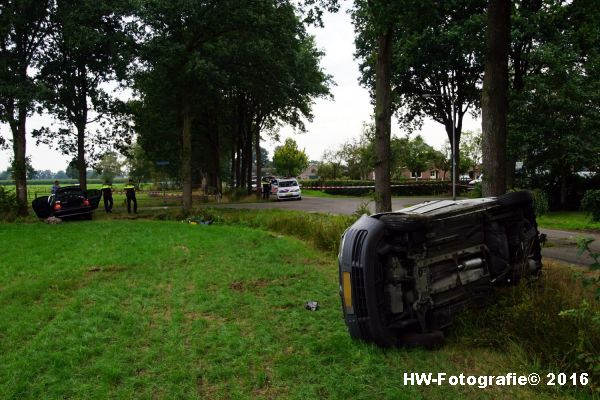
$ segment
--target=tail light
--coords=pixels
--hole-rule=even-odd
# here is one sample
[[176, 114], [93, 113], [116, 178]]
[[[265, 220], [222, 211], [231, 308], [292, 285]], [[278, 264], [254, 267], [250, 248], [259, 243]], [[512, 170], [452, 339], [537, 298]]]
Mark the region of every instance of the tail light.
[[88, 199], [84, 199], [83, 201], [83, 205], [85, 206], [89, 206], [90, 204]]
[[61, 206], [60, 201], [57, 201], [54, 206], [54, 210], [57, 211], [61, 209]]

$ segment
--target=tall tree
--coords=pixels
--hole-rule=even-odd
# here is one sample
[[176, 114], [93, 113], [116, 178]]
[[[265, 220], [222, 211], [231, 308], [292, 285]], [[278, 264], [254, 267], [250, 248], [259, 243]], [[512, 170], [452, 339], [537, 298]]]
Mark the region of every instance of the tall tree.
[[39, 98], [38, 83], [32, 78], [30, 68], [38, 55], [49, 26], [48, 16], [51, 4], [50, 0], [14, 0], [0, 2], [0, 122], [8, 123], [12, 133], [13, 161], [18, 207], [18, 214], [27, 215], [27, 207], [26, 126], [27, 118], [33, 110], [35, 100]]
[[286, 176], [292, 177], [296, 176], [309, 165], [308, 158], [304, 151], [299, 149], [295, 140], [288, 138], [283, 145], [275, 148], [273, 158], [273, 164], [277, 171], [279, 173]]
[[511, 0], [489, 0], [488, 12], [487, 46], [482, 96], [482, 134], [483, 166], [484, 178], [482, 182], [482, 192], [484, 196], [497, 196], [506, 193], [506, 162], [507, 130], [508, 96], [508, 58], [510, 43], [510, 26]]
[[[253, 160], [258, 160], [257, 173], [261, 172], [260, 142], [261, 134], [283, 122], [302, 128], [304, 119], [310, 119], [312, 98], [328, 94], [327, 84], [328, 79], [319, 66], [320, 53], [316, 48], [313, 38], [307, 35], [290, 2], [269, 0], [255, 1], [218, 1], [194, 4], [181, 0], [174, 8], [172, 2], [147, 0], [141, 11], [142, 19], [150, 35], [144, 48], [144, 67], [135, 82], [141, 97], [138, 125], [141, 146], [150, 154], [156, 149], [165, 149], [162, 143], [169, 142], [169, 156], [183, 153], [186, 131], [190, 133], [192, 156], [189, 163], [176, 160], [183, 176], [196, 177], [203, 173], [218, 189], [224, 159], [230, 166], [232, 179], [237, 187], [250, 188]], [[183, 178], [184, 188], [184, 208], [191, 206], [191, 182]], [[190, 129], [183, 129], [185, 120], [191, 121]], [[187, 103], [190, 113], [184, 112]]]
[[[598, 49], [600, 38], [600, 11], [595, 2], [585, 0], [569, 2], [557, 0], [533, 1], [520, 0], [512, 19], [516, 21], [513, 31], [516, 37], [513, 41], [511, 103], [509, 141], [510, 152], [524, 161], [525, 170], [538, 176], [543, 171], [549, 175], [549, 180], [557, 183], [560, 190], [559, 202], [563, 205], [567, 203], [570, 175], [583, 169], [593, 170], [598, 161], [600, 150], [600, 135], [594, 134], [600, 127], [599, 95], [600, 91], [600, 55]], [[522, 43], [523, 52], [515, 48], [515, 43]]]
[[[459, 166], [461, 133], [464, 115], [470, 111], [476, 111], [480, 100], [480, 87], [483, 69], [481, 61], [482, 43], [484, 32], [484, 1], [458, 0], [440, 2], [431, 0], [415, 2], [411, 1], [393, 2], [393, 7], [387, 14], [393, 24], [392, 93], [392, 108], [397, 114], [402, 125], [410, 130], [420, 125], [423, 117], [429, 117], [444, 125], [450, 142], [455, 143], [454, 160]], [[361, 80], [364, 85], [372, 87], [375, 79], [373, 57], [377, 42], [373, 34], [373, 23], [365, 17], [361, 7], [357, 7], [354, 17], [357, 33], [357, 56], [361, 61]]]
[[94, 141], [89, 137], [88, 124], [101, 121], [109, 115], [117, 102], [102, 86], [124, 76], [130, 60], [129, 55], [131, 39], [127, 33], [124, 18], [128, 14], [127, 3], [120, 0], [56, 0], [56, 8], [52, 15], [53, 32], [48, 41], [41, 64], [41, 76], [49, 91], [45, 104], [48, 110], [67, 126], [55, 131], [47, 129], [38, 132], [38, 136], [58, 140], [58, 145], [65, 154], [76, 154], [80, 185], [85, 189], [87, 185], [86, 171], [89, 164], [85, 154], [106, 141], [106, 137], [96, 136]]

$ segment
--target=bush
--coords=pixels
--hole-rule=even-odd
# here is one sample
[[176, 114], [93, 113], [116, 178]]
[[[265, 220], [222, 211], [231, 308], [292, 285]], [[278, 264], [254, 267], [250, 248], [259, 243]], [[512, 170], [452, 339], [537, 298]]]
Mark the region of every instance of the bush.
[[547, 214], [549, 210], [549, 201], [548, 196], [543, 190], [535, 189], [529, 192], [533, 195], [533, 204], [535, 213], [537, 217]]
[[531, 361], [540, 363], [548, 368], [568, 372], [590, 372], [590, 382], [597, 382], [600, 375], [600, 358], [597, 353], [600, 343], [600, 324], [598, 320], [600, 305], [593, 298], [593, 292], [581, 285], [581, 278], [576, 276], [569, 269], [546, 262], [546, 271], [537, 285], [523, 282], [517, 286], [501, 288], [498, 294], [498, 302], [492, 306], [463, 314], [457, 322], [455, 332], [456, 340], [479, 346], [490, 346], [503, 350], [517, 344], [529, 357]]
[[16, 196], [13, 190], [8, 190], [2, 186], [0, 186], [0, 220], [10, 221], [14, 219], [17, 215], [18, 207]]
[[[321, 190], [325, 193], [336, 195], [361, 196], [368, 195], [374, 190], [374, 181], [370, 180], [304, 180], [300, 182], [303, 185], [303, 189], [308, 189]], [[400, 181], [391, 182], [391, 189], [392, 195], [399, 196], [433, 196], [448, 193], [450, 182], [440, 181], [426, 181], [404, 180]], [[322, 188], [334, 186], [339, 188]]]
[[591, 215], [593, 221], [600, 221], [600, 189], [596, 189], [594, 190], [587, 190], [583, 197], [581, 206], [582, 210]]

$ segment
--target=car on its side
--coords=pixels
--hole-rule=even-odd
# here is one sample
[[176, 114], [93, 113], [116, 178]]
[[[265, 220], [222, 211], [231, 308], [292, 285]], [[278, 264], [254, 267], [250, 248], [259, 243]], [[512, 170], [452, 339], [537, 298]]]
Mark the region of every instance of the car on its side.
[[277, 187], [276, 192], [277, 196], [277, 200], [294, 199], [301, 200], [301, 191], [300, 186], [298, 182], [295, 178], [288, 178], [286, 179], [279, 179], [277, 183]]
[[342, 237], [338, 259], [341, 303], [345, 322], [352, 337], [382, 346], [413, 346], [434, 347], [443, 344], [445, 331], [460, 312], [468, 306], [482, 306], [493, 301], [496, 286], [512, 284], [524, 279], [535, 280], [542, 267], [540, 242], [531, 194], [527, 192], [514, 192], [497, 197], [456, 201], [444, 200], [427, 202], [397, 211], [362, 217], [346, 230]]
[[66, 218], [79, 216], [91, 220], [93, 211], [97, 208], [102, 194], [101, 190], [93, 189], [85, 191], [78, 185], [72, 185], [59, 188], [55, 193], [48, 196], [37, 197], [32, 203], [32, 207], [36, 214], [40, 218], [47, 218], [53, 216], [59, 218]]

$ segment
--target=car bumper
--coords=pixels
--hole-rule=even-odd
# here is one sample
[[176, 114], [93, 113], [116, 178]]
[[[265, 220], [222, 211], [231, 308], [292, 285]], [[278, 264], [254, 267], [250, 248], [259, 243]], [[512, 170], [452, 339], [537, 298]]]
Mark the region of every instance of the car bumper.
[[300, 197], [302, 195], [299, 193], [279, 193], [278, 192], [277, 197], [279, 200], [290, 199], [295, 199]]

